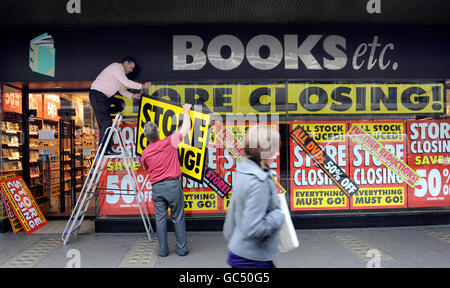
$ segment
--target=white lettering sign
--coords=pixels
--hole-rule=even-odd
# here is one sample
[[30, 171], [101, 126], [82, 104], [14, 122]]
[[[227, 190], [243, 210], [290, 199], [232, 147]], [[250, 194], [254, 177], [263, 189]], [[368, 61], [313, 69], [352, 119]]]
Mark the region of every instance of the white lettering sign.
[[291, 34], [283, 35], [283, 41], [274, 36], [265, 34], [257, 35], [252, 38], [245, 44], [235, 35], [223, 35], [215, 36], [209, 43], [205, 43], [203, 39], [196, 35], [173, 35], [173, 70], [202, 70], [208, 63], [217, 70], [228, 71], [238, 68], [246, 59], [249, 65], [258, 70], [270, 70], [276, 68], [284, 61], [284, 70], [339, 70], [344, 68], [350, 63], [352, 70], [369, 70], [376, 69], [385, 70], [389, 68], [398, 70], [398, 63], [390, 60], [389, 55], [395, 48], [394, 43], [386, 43], [381, 40], [379, 35], [374, 35], [366, 41], [354, 46], [355, 51], [347, 51], [347, 39], [339, 35], [324, 35], [320, 34], [306, 35], [303, 41], [299, 42], [299, 35]]

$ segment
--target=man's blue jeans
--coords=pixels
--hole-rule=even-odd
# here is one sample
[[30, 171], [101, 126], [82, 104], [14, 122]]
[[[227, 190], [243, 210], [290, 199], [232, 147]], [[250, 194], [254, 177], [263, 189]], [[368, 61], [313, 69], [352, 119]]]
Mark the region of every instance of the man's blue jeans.
[[189, 249], [186, 240], [186, 234], [184, 208], [184, 197], [181, 182], [179, 179], [168, 179], [170, 180], [165, 180], [155, 183], [152, 187], [152, 198], [155, 209], [156, 227], [159, 244], [158, 254], [163, 257], [167, 256], [169, 254], [169, 250], [167, 238], [167, 222], [168, 206], [171, 210], [171, 218], [174, 225], [176, 240], [176, 250], [179, 255], [183, 256], [189, 253]]

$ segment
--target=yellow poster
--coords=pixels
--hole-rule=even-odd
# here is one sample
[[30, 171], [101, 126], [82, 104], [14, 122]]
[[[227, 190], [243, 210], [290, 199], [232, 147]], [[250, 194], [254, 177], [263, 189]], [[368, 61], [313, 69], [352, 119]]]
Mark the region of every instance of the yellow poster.
[[309, 83], [305, 84], [288, 84], [288, 102], [292, 106], [288, 113], [299, 114], [334, 114], [338, 113], [351, 114], [396, 114], [421, 113], [442, 113], [444, 110], [443, 99], [443, 84], [351, 84], [343, 84], [339, 83], [327, 84], [316, 84]]
[[339, 189], [325, 189], [322, 188], [318, 189], [295, 189], [293, 192], [293, 208], [298, 209], [302, 209], [306, 208], [310, 209], [325, 208], [343, 208], [348, 207], [348, 197]]
[[[343, 83], [284, 83], [280, 84], [242, 84], [152, 85], [147, 93], [151, 96], [177, 103], [188, 103], [201, 105], [206, 109], [219, 115], [234, 114], [333, 114], [339, 113], [350, 114], [398, 114], [421, 113], [444, 113], [444, 85], [440, 83], [431, 83], [423, 84], [419, 83], [403, 84]], [[122, 112], [126, 116], [137, 116], [136, 100], [117, 95], [114, 97], [122, 99], [126, 106]]]
[[218, 196], [216, 192], [212, 191], [198, 191], [188, 192], [184, 191], [184, 200], [185, 210], [187, 213], [192, 212], [217, 212], [218, 208]]
[[367, 207], [376, 208], [387, 208], [404, 207], [406, 199], [405, 191], [404, 187], [379, 187], [375, 188], [362, 188], [351, 198], [352, 204], [353, 209], [361, 208], [362, 209]]
[[338, 113], [353, 114], [397, 114], [420, 113], [444, 113], [444, 87], [443, 83], [407, 84], [335, 83], [331, 84], [317, 83], [284, 83], [282, 84], [224, 84], [194, 85], [153, 85], [149, 90], [149, 95], [178, 103], [194, 103], [202, 105], [211, 111], [220, 115], [241, 113], [246, 114], [252, 113], [257, 114], [334, 114]]
[[[183, 175], [199, 182], [203, 182], [206, 159], [206, 151], [209, 139], [208, 134], [211, 121], [211, 115], [198, 110], [194, 108], [190, 112], [192, 127], [188, 134], [179, 145], [178, 150], [181, 169]], [[138, 131], [136, 141], [136, 154], [140, 156], [149, 142], [144, 135], [143, 128], [146, 122], [151, 121], [155, 123], [159, 128], [161, 140], [174, 133], [180, 129], [184, 112], [182, 107], [163, 100], [157, 99], [150, 97], [142, 97], [138, 120]]]

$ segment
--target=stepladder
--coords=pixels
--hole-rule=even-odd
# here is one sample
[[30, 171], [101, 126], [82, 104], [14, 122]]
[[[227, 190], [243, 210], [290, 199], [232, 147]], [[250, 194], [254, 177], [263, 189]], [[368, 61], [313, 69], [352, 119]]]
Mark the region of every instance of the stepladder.
[[88, 211], [91, 202], [98, 194], [106, 194], [98, 191], [103, 188], [98, 187], [106, 163], [109, 159], [105, 154], [109, 142], [113, 140], [113, 136], [118, 142], [118, 149], [120, 153], [117, 157], [125, 169], [128, 176], [132, 181], [134, 185], [134, 191], [124, 191], [120, 190], [106, 193], [111, 193], [129, 196], [134, 195], [136, 199], [137, 204], [145, 229], [149, 241], [152, 242], [151, 232], [153, 234], [153, 229], [150, 221], [149, 210], [144, 201], [144, 197], [142, 189], [138, 183], [136, 172], [133, 169], [132, 152], [125, 148], [125, 142], [120, 127], [123, 117], [122, 113], [117, 113], [114, 119], [111, 127], [108, 127], [100, 142], [99, 148], [96, 152], [95, 158], [93, 160], [81, 191], [74, 206], [70, 217], [66, 225], [62, 236], [63, 244], [66, 246], [72, 237], [77, 237], [84, 219]]

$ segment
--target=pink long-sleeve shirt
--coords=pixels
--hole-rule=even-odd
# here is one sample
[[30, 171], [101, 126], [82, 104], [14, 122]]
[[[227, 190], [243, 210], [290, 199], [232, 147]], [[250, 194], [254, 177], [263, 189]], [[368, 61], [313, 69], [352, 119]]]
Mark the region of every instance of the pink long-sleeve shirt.
[[99, 91], [106, 95], [107, 97], [111, 97], [119, 91], [121, 95], [125, 96], [131, 99], [133, 94], [125, 89], [125, 87], [136, 89], [142, 89], [142, 84], [130, 80], [126, 77], [125, 70], [122, 64], [115, 62], [106, 67], [97, 77], [95, 81], [91, 85], [91, 89]]

